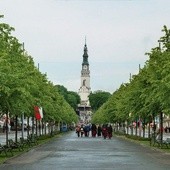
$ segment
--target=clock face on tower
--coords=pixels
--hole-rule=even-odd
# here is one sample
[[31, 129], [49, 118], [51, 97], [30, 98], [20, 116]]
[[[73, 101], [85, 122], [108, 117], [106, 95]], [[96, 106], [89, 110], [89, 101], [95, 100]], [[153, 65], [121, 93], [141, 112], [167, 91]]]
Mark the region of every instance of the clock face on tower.
[[87, 69], [87, 66], [85, 65], [82, 67], [85, 69]]

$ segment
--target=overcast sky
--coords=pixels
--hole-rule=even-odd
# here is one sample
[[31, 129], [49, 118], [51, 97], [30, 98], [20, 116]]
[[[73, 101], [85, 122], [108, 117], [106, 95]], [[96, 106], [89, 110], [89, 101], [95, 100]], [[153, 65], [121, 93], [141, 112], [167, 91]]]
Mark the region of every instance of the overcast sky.
[[21, 43], [24, 42], [26, 51], [33, 57], [36, 65], [40, 64], [40, 71], [47, 74], [48, 79], [55, 84], [63, 85], [69, 90], [77, 92], [80, 86], [81, 66], [83, 60], [82, 56], [86, 35], [89, 58], [91, 82], [91, 87], [92, 91], [99, 90], [114, 92], [123, 83], [129, 82], [130, 73], [137, 74], [139, 69], [139, 65], [143, 66], [148, 58], [145, 53], [150, 51], [150, 49], [158, 45], [158, 39], [164, 34], [161, 32], [163, 25], [167, 25], [170, 29], [170, 0], [82, 0], [0, 0], [0, 13], [6, 17], [0, 21], [7, 23], [15, 28], [13, 35], [17, 37]]

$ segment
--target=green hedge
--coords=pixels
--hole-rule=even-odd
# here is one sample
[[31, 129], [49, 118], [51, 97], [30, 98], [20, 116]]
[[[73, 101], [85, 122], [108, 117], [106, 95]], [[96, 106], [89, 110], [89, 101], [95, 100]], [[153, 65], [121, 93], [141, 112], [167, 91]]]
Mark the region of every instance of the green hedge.
[[125, 134], [126, 137], [134, 140], [145, 141], [149, 141], [151, 139], [147, 138], [146, 138], [134, 135]]

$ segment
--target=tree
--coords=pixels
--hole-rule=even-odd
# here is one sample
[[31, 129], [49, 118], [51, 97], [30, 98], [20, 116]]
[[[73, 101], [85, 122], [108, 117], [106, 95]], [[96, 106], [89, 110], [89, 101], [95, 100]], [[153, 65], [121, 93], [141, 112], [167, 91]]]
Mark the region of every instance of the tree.
[[59, 94], [63, 96], [64, 98], [75, 111], [76, 111], [77, 106], [80, 102], [80, 95], [79, 97], [78, 93], [72, 91], [68, 91], [67, 88], [66, 88], [62, 85], [55, 85], [56, 89], [59, 93]]
[[108, 92], [102, 91], [96, 91], [92, 93], [90, 93], [89, 98], [90, 104], [93, 111], [94, 112], [102, 106], [111, 96], [112, 95]]

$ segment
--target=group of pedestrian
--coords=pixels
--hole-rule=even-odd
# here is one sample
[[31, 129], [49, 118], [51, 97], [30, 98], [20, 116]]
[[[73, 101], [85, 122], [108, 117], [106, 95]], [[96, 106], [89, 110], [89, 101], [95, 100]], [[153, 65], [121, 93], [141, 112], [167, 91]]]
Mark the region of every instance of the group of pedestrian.
[[83, 137], [83, 135], [87, 137], [89, 137], [89, 133], [91, 129], [90, 125], [88, 124], [84, 126], [84, 125], [79, 126], [78, 124], [76, 127], [76, 132], [78, 137], [81, 137], [79, 136]]
[[108, 138], [110, 139], [112, 138], [112, 134], [113, 130], [111, 124], [104, 124], [101, 126], [102, 125], [91, 124], [93, 125], [88, 124], [84, 125], [80, 125], [82, 126], [78, 125], [76, 127], [76, 132], [78, 137], [82, 136], [80, 137], [86, 136], [84, 137], [89, 137], [90, 133], [91, 130], [91, 136], [94, 137], [98, 136], [99, 137], [103, 137], [104, 139]]

